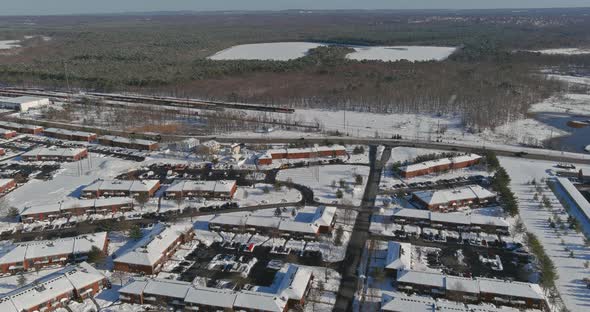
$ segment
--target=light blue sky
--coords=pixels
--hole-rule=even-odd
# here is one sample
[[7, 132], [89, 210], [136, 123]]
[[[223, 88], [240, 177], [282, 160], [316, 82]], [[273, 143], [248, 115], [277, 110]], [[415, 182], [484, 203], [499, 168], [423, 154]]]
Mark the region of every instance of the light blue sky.
[[451, 9], [502, 8], [530, 8], [559, 7], [590, 7], [590, 0], [296, 0], [159, 0], [0, 0], [0, 15], [36, 15], [59, 14], [136, 12], [193, 10], [197, 11], [220, 10], [274, 10], [297, 9], [428, 9], [434, 8]]

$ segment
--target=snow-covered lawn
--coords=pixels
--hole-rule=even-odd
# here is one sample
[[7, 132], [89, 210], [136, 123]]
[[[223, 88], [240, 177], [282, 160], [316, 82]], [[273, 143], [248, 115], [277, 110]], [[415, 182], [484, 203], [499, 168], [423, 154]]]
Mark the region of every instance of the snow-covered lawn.
[[[531, 107], [530, 112], [550, 112], [576, 114], [586, 115], [590, 115], [590, 94], [583, 94], [568, 93], [555, 96], [550, 98]], [[589, 81], [590, 84], [590, 78]]]
[[447, 58], [457, 50], [453, 47], [416, 46], [380, 46], [368, 47], [353, 46], [355, 52], [351, 53], [346, 56], [348, 59], [359, 60], [371, 60], [392, 61], [407, 60], [411, 62], [422, 61], [428, 61], [433, 60], [440, 61]]
[[[590, 260], [590, 248], [584, 246], [583, 235], [567, 229], [563, 230], [554, 229], [549, 226], [548, 218], [554, 217], [554, 212], [560, 214], [564, 208], [553, 193], [545, 184], [541, 183], [541, 179], [551, 177], [555, 163], [542, 161], [536, 161], [517, 158], [500, 157], [500, 162], [511, 176], [511, 188], [518, 198], [519, 202], [520, 215], [528, 230], [536, 235], [544, 246], [547, 253], [556, 266], [559, 277], [556, 283], [559, 291], [566, 305], [570, 311], [585, 311], [590, 300], [590, 292], [581, 281], [583, 277], [588, 276], [589, 270], [584, 268], [584, 262]], [[544, 195], [549, 199], [553, 208], [551, 209], [542, 208], [539, 199], [534, 200], [535, 186], [527, 183], [534, 178], [543, 188], [542, 194], [536, 196], [540, 198]], [[589, 170], [588, 166], [575, 164], [585, 171]], [[574, 252], [574, 257], [570, 257], [570, 250]], [[567, 217], [563, 216], [564, 222]]]
[[13, 48], [20, 47], [20, 40], [0, 40], [0, 50], [12, 49]]
[[299, 191], [285, 187], [280, 187], [280, 189], [275, 188], [273, 185], [261, 183], [259, 183], [251, 187], [239, 187], [234, 197], [234, 201], [239, 203], [242, 206], [252, 206], [260, 204], [290, 203], [292, 203], [300, 201], [302, 197]]
[[[369, 166], [339, 165], [329, 165], [281, 170], [277, 176], [277, 180], [284, 181], [290, 178], [295, 183], [304, 185], [308, 187], [314, 192], [314, 196], [319, 202], [327, 204], [336, 203], [349, 203], [353, 205], [360, 205], [365, 187], [369, 170]], [[355, 175], [359, 175], [363, 177], [362, 185], [355, 185]], [[343, 193], [343, 198], [339, 199], [335, 196], [339, 188]], [[340, 182], [342, 180], [345, 187], [341, 189]]]
[[234, 46], [224, 50], [220, 51], [209, 57], [212, 60], [268, 60], [285, 61], [302, 57], [306, 55], [309, 50], [323, 45], [323, 44], [307, 42], [276, 42], [272, 43], [268, 43], [246, 44]]

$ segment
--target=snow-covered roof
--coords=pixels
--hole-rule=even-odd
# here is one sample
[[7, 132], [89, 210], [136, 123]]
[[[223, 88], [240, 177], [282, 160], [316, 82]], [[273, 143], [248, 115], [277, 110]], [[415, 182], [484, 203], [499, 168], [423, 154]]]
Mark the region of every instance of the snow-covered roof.
[[443, 158], [412, 164], [407, 165], [400, 168], [401, 171], [406, 172], [412, 172], [429, 169], [434, 167], [450, 165], [455, 163], [459, 163], [478, 160], [481, 159], [481, 156], [474, 154], [468, 154], [447, 158]]
[[427, 220], [436, 223], [449, 223], [467, 225], [491, 225], [499, 227], [508, 227], [509, 223], [504, 218], [492, 216], [482, 215], [467, 214], [463, 212], [441, 213], [443, 212], [433, 212], [426, 210], [403, 208], [398, 208], [394, 210], [393, 215], [398, 218], [405, 218]]
[[86, 148], [64, 148], [52, 146], [48, 148], [44, 147], [36, 148], [25, 153], [21, 156], [28, 157], [39, 157], [37, 156], [44, 157], [72, 157], [77, 155], [86, 151]]
[[281, 219], [273, 216], [251, 216], [247, 218], [246, 222], [246, 226], [260, 227], [267, 228], [278, 228], [281, 221]]
[[398, 271], [397, 278], [398, 282], [401, 282], [415, 284], [431, 286], [441, 288], [445, 287], [444, 275], [437, 273], [406, 270], [408, 271]]
[[279, 229], [280, 231], [300, 233], [309, 234], [315, 234], [318, 232], [319, 228], [315, 224], [288, 220], [284, 220], [280, 222]]
[[385, 268], [390, 269], [401, 270], [410, 269], [411, 261], [411, 243], [404, 243], [389, 241], [388, 243], [387, 254], [385, 262]]
[[[6, 294], [0, 300], [0, 311], [16, 311], [10, 308], [10, 303], [18, 311], [27, 311], [31, 309], [54, 299], [61, 295], [72, 292], [74, 290], [78, 290], [105, 279], [103, 275], [87, 263], [84, 262], [75, 266], [70, 266], [35, 281], [25, 286], [12, 291]], [[68, 298], [72, 298], [71, 294]]]
[[491, 305], [476, 305], [470, 304], [466, 305], [458, 302], [444, 301], [437, 300], [430, 297], [420, 296], [409, 296], [400, 292], [390, 293], [383, 293], [382, 300], [382, 311], [397, 311], [426, 312], [436, 312], [440, 311], [445, 312], [518, 312], [519, 310], [514, 308], [504, 307], [497, 308]]
[[288, 264], [277, 273], [271, 285], [266, 287], [258, 287], [254, 290], [249, 291], [245, 290], [238, 291], [194, 286], [188, 282], [176, 281], [164, 279], [142, 279], [134, 280], [120, 289], [118, 293], [149, 296], [155, 295], [181, 299], [187, 303], [239, 310], [240, 308], [261, 311], [273, 311], [282, 312], [286, 306], [288, 299], [301, 300], [304, 296], [312, 277], [312, 272], [307, 268], [292, 264]]
[[254, 310], [278, 312], [283, 312], [287, 303], [286, 299], [275, 295], [249, 291], [243, 291], [238, 293], [235, 300], [234, 305], [239, 311], [239, 308]]
[[58, 128], [45, 128], [44, 131], [45, 134], [60, 134], [64, 135], [73, 136], [88, 137], [96, 135], [95, 133], [80, 131], [76, 131]]
[[83, 191], [89, 191], [93, 192], [102, 191], [111, 191], [130, 192], [134, 192], [147, 191], [152, 189], [158, 185], [159, 180], [97, 180], [84, 188]]
[[39, 101], [44, 100], [48, 100], [48, 98], [37, 97], [33, 96], [19, 96], [15, 97], [1, 97], [0, 102], [12, 103], [19, 104], [23, 104], [25, 103]]
[[188, 290], [192, 283], [187, 282], [172, 280], [157, 279], [153, 279], [148, 282], [143, 291], [146, 296], [155, 295], [169, 297], [182, 299], [186, 297]]
[[334, 206], [319, 206], [316, 210], [313, 221], [314, 224], [320, 226], [331, 226], [335, 216], [336, 212], [336, 207]]
[[131, 139], [132, 138], [119, 137], [121, 136], [103, 135], [105, 136], [101, 136], [97, 139], [101, 140], [105, 140], [114, 142], [122, 144], [135, 144], [145, 146], [150, 146], [158, 143], [155, 141], [147, 140], [135, 138]]
[[174, 226], [167, 227], [158, 234], [153, 234], [146, 239], [141, 241], [143, 244], [124, 254], [118, 257], [115, 262], [132, 264], [137, 265], [152, 266], [159, 261], [163, 257], [166, 250], [169, 247], [182, 235], [191, 231], [192, 227], [189, 225], [172, 225]]
[[22, 124], [13, 122], [4, 121], [0, 121], [0, 127], [2, 126], [10, 128], [21, 129], [36, 129], [43, 128], [40, 126], [26, 124]]
[[247, 215], [244, 213], [239, 213], [235, 214], [222, 214], [214, 216], [213, 218], [209, 220], [209, 223], [212, 224], [221, 225], [238, 226], [247, 224]]
[[51, 204], [47, 204], [32, 206], [24, 207], [20, 215], [22, 216], [26, 216], [44, 213], [45, 214], [50, 213], [54, 213], [58, 214], [62, 211], [66, 211], [72, 209], [81, 208], [86, 209], [102, 207], [106, 207], [116, 205], [123, 205], [132, 203], [132, 199], [128, 198], [112, 197], [114, 198], [88, 199], [83, 199], [81, 200], [77, 199], [65, 201], [60, 205], [59, 203]]
[[443, 205], [453, 201], [461, 201], [473, 199], [487, 199], [495, 197], [497, 195], [478, 185], [472, 185], [454, 189], [434, 190], [428, 190], [415, 192], [412, 194], [423, 202], [429, 205]]
[[525, 283], [521, 282], [515, 282], [496, 279], [478, 278], [480, 292], [485, 293], [495, 294], [525, 298], [530, 298], [544, 300], [545, 298], [542, 290], [538, 284]]
[[590, 203], [578, 190], [569, 179], [565, 178], [556, 178], [559, 183], [569, 195], [576, 204], [580, 209], [585, 216], [587, 220], [590, 220]]
[[237, 293], [233, 291], [229, 290], [213, 288], [199, 287], [190, 287], [184, 299], [185, 302], [194, 304], [205, 305], [230, 309], [232, 308], [236, 299]]
[[88, 253], [94, 245], [102, 250], [107, 238], [107, 232], [100, 232], [98, 233], [81, 235], [74, 237], [51, 240], [23, 242], [21, 243], [15, 243], [13, 248], [5, 254], [0, 257], [0, 264], [9, 264], [26, 261], [28, 259], [57, 256], [66, 256], [72, 254]]
[[225, 193], [229, 193], [236, 184], [235, 180], [204, 181], [184, 180], [175, 180], [171, 186], [167, 188], [166, 192], [210, 192]]
[[440, 273], [412, 271], [398, 271], [397, 282], [429, 286], [454, 291], [466, 292], [476, 294], [485, 293], [494, 295], [507, 296], [544, 300], [546, 299], [539, 285], [530, 283], [507, 281], [497, 279], [481, 278], [472, 279], [453, 276], [444, 275]]

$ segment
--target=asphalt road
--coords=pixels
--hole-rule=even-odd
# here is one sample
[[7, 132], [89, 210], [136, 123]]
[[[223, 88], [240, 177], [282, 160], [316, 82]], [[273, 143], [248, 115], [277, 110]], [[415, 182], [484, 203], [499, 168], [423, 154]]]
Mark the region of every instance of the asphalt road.
[[341, 271], [342, 277], [338, 294], [336, 300], [334, 311], [352, 311], [354, 298], [360, 279], [358, 270], [365, 244], [369, 237], [369, 227], [376, 196], [377, 196], [383, 167], [391, 155], [391, 147], [386, 147], [383, 152], [379, 161], [377, 158], [377, 146], [371, 145], [369, 150], [370, 170], [365, 191], [360, 209], [355, 221], [350, 241], [347, 248]]

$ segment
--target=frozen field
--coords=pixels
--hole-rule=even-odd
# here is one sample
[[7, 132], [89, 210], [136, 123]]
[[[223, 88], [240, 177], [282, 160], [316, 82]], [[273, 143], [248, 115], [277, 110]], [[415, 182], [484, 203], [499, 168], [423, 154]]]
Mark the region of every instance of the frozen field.
[[[224, 50], [220, 51], [209, 57], [212, 60], [264, 60], [287, 61], [305, 56], [309, 50], [326, 44], [307, 42], [275, 42], [273, 43], [264, 43], [237, 45]], [[418, 61], [439, 60], [443, 60], [449, 57], [457, 48], [451, 47], [409, 46], [377, 46], [371, 47], [353, 46], [354, 52], [347, 55], [347, 58], [353, 60], [373, 60], [390, 61], [407, 60], [413, 62]]]
[[208, 58], [212, 60], [268, 60], [285, 61], [302, 57], [311, 49], [316, 48], [323, 45], [318, 43], [304, 42], [278, 42], [274, 43], [264, 43], [239, 45], [220, 51]]
[[586, 54], [590, 54], [590, 48], [558, 48], [556, 49], [548, 49], [533, 51], [531, 52], [538, 52], [542, 54], [555, 55], [575, 55]]
[[456, 48], [452, 47], [411, 46], [377, 46], [375, 47], [354, 47], [355, 52], [348, 54], [346, 57], [353, 60], [371, 60], [392, 61], [407, 60], [411, 62], [420, 61], [428, 61], [433, 60], [440, 61], [445, 59], [455, 52]]

